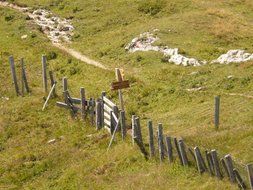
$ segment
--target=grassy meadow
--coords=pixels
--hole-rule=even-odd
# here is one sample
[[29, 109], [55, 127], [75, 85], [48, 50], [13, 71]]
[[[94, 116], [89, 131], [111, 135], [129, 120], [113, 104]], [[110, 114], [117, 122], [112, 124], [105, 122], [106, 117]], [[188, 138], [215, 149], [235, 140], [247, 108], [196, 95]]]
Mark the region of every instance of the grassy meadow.
[[[253, 99], [231, 94], [253, 95], [253, 62], [225, 65], [211, 64], [199, 67], [183, 67], [164, 62], [160, 53], [150, 52], [127, 53], [124, 48], [133, 38], [144, 32], [159, 29], [157, 33], [161, 40], [157, 44], [178, 47], [185, 55], [210, 61], [230, 49], [244, 49], [253, 54], [253, 4], [251, 0], [212, 1], [190, 0], [174, 0], [170, 1], [142, 0], [87, 1], [51, 0], [12, 0], [11, 2], [24, 6], [49, 9], [61, 17], [72, 18], [72, 22], [75, 27], [75, 35], [71, 44], [64, 44], [110, 67], [112, 71], [105, 71], [85, 64], [56, 49], [31, 21], [27, 21], [25, 16], [10, 9], [0, 8], [0, 50], [1, 54], [0, 67], [0, 189], [197, 189], [237, 189], [236, 185], [231, 185], [227, 180], [219, 181], [205, 174], [200, 176], [194, 168], [183, 168], [178, 165], [159, 164], [153, 160], [146, 162], [138, 150], [130, 145], [130, 138], [124, 143], [120, 141], [108, 153], [106, 149], [109, 142], [109, 136], [105, 130], [98, 132], [87, 123], [83, 124], [79, 119], [73, 121], [68, 112], [54, 106], [56, 101], [61, 99], [61, 80], [64, 76], [68, 77], [71, 95], [78, 96], [80, 87], [85, 87], [89, 97], [98, 97], [104, 89], [117, 103], [117, 93], [110, 91], [110, 84], [115, 78], [113, 68], [117, 67], [124, 68], [126, 76], [131, 82], [131, 88], [124, 91], [128, 123], [133, 114], [140, 116], [145, 140], [147, 135], [146, 126], [147, 120], [152, 119], [155, 125], [159, 122], [163, 123], [166, 134], [184, 138], [187, 144], [209, 149], [217, 149], [220, 156], [229, 153], [241, 164], [253, 162], [253, 105]], [[8, 58], [12, 54], [17, 64], [21, 57], [25, 58], [29, 83], [32, 90], [31, 96], [16, 97], [12, 86]], [[49, 59], [49, 68], [54, 71], [58, 82], [57, 92], [59, 97], [50, 101], [48, 108], [42, 113], [43, 97], [41, 74], [41, 54], [46, 54]], [[219, 131], [214, 129], [213, 122], [214, 99], [216, 95], [221, 95], [221, 122]], [[191, 92], [186, 89], [203, 87], [203, 91]], [[57, 139], [54, 144], [46, 143], [52, 139]], [[25, 34], [29, 35], [27, 39], [20, 39]]]

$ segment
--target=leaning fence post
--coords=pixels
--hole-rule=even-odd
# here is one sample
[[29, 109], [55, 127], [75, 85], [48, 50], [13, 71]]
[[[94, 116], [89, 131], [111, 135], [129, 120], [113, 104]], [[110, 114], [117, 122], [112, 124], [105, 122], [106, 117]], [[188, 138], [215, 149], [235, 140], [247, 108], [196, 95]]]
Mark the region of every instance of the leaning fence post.
[[87, 105], [85, 95], [85, 90], [82, 86], [80, 89], [81, 103], [81, 112], [82, 120], [85, 120], [86, 112], [85, 114], [86, 110], [86, 103]]
[[221, 180], [222, 179], [222, 175], [220, 169], [218, 158], [218, 156], [216, 150], [211, 150], [211, 154], [210, 152], [212, 159], [212, 161], [214, 165], [214, 172], [217, 178]]
[[164, 159], [164, 149], [163, 134], [163, 128], [161, 123], [159, 123], [158, 126], [158, 138], [159, 152], [160, 161], [161, 163]]
[[200, 149], [197, 147], [195, 147], [194, 150], [194, 152], [196, 160], [197, 167], [200, 174], [203, 174], [201, 173], [205, 172], [205, 167], [203, 162], [203, 158], [201, 154]]
[[179, 160], [182, 166], [183, 164], [182, 157], [181, 156], [178, 144], [177, 138], [172, 139], [174, 140], [174, 144], [179, 158]]
[[47, 94], [48, 89], [47, 80], [47, 60], [45, 55], [43, 55], [42, 58], [42, 70], [43, 84], [44, 90]]
[[244, 182], [237, 169], [234, 168], [233, 171], [233, 175], [234, 175], [239, 187], [240, 187], [240, 189], [246, 190], [246, 184]]
[[14, 60], [13, 56], [10, 56], [9, 59], [11, 69], [12, 77], [16, 93], [17, 97], [18, 96], [20, 95], [17, 79], [15, 67]]
[[155, 156], [155, 152], [154, 139], [153, 125], [151, 120], [149, 120], [147, 124], [148, 128], [149, 143], [150, 155], [150, 157], [154, 157]]
[[251, 189], [252, 190], [253, 190], [253, 164], [247, 164], [246, 168], [247, 166], [247, 169], [249, 182]]
[[233, 170], [234, 168], [232, 159], [230, 155], [229, 154], [225, 156], [225, 162], [228, 170], [229, 176], [231, 182], [234, 183], [236, 182], [235, 176]]
[[178, 142], [180, 152], [183, 164], [183, 166], [188, 166], [189, 164], [187, 155], [185, 149], [185, 145], [182, 139], [181, 138]]
[[219, 126], [220, 111], [220, 96], [216, 96], [215, 99], [215, 110], [214, 119], [214, 123], [217, 130]]
[[228, 169], [226, 165], [226, 163], [223, 157], [222, 159], [221, 157], [220, 161], [221, 165], [223, 168], [225, 173], [228, 177], [229, 179], [230, 177], [230, 175]]
[[21, 71], [22, 81], [22, 85], [23, 83], [27, 93], [31, 93], [30, 92], [27, 79], [26, 73], [25, 69], [24, 60], [22, 57], [20, 61], [21, 65]]
[[167, 137], [165, 138], [167, 147], [168, 159], [171, 164], [173, 161], [173, 150], [171, 141], [171, 137]]
[[121, 130], [122, 140], [125, 140], [127, 131], [126, 126], [125, 115], [125, 111], [120, 111], [120, 120]]

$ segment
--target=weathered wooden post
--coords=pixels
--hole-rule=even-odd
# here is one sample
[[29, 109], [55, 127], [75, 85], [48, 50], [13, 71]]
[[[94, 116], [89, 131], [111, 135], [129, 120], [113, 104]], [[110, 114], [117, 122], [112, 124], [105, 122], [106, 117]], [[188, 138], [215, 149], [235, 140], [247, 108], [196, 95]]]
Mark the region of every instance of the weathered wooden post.
[[86, 106], [87, 106], [85, 94], [85, 90], [82, 86], [80, 89], [81, 103], [81, 115], [83, 122], [85, 120], [86, 114]]
[[11, 69], [12, 77], [16, 93], [17, 97], [18, 96], [20, 95], [19, 88], [18, 84], [17, 79], [16, 73], [14, 60], [13, 56], [10, 56], [9, 59]]
[[104, 127], [104, 97], [106, 96], [106, 92], [104, 90], [101, 95], [101, 120], [102, 124], [101, 122], [102, 127]]
[[234, 174], [232, 175], [234, 175], [239, 187], [241, 188], [239, 189], [246, 190], [246, 185], [239, 173], [237, 169], [234, 168], [233, 171]]
[[247, 169], [249, 182], [251, 190], [253, 190], [253, 164], [247, 164], [246, 168], [247, 166]]
[[154, 139], [153, 125], [151, 120], [149, 120], [147, 124], [148, 128], [149, 143], [150, 157], [154, 157], [155, 156], [155, 152]]
[[43, 82], [44, 92], [47, 93], [48, 91], [47, 75], [47, 60], [45, 55], [43, 55], [42, 58], [42, 72]]
[[214, 172], [217, 178], [221, 180], [222, 179], [222, 175], [220, 169], [218, 157], [216, 150], [211, 150], [211, 154], [210, 152], [212, 159], [212, 161], [214, 165]]
[[197, 167], [200, 174], [201, 174], [206, 171], [203, 161], [203, 159], [200, 149], [197, 147], [195, 147], [194, 150], [194, 152], [196, 160]]
[[220, 96], [216, 96], [215, 99], [215, 110], [214, 119], [214, 123], [217, 130], [219, 127], [220, 113]]
[[63, 92], [68, 90], [68, 86], [67, 79], [66, 77], [63, 77]]
[[208, 167], [209, 174], [210, 173], [213, 177], [214, 173], [214, 168], [211, 155], [210, 152], [209, 153], [206, 149], [205, 154]]
[[140, 118], [139, 117], [135, 117], [136, 130], [137, 134], [136, 134], [138, 138], [138, 140], [141, 141], [139, 142], [143, 144], [142, 134], [141, 129], [140, 122]]
[[[51, 84], [51, 89], [55, 83], [55, 80], [53, 75], [53, 71], [50, 70], [49, 72], [49, 76]], [[56, 97], [56, 88], [55, 87], [53, 91], [52, 94], [53, 92], [53, 97]]]
[[226, 163], [223, 157], [222, 159], [221, 157], [220, 161], [221, 165], [223, 168], [225, 173], [228, 177], [229, 179], [230, 177], [230, 175], [228, 169], [226, 165]]
[[183, 164], [183, 166], [188, 166], [189, 164], [188, 158], [185, 150], [185, 146], [183, 141], [181, 138], [178, 142], [180, 152]]
[[163, 162], [164, 158], [165, 154], [164, 156], [164, 149], [163, 134], [163, 128], [161, 123], [159, 123], [158, 126], [158, 138], [159, 150], [159, 154], [160, 162]]
[[168, 137], [165, 138], [166, 142], [167, 148], [168, 159], [171, 164], [173, 161], [173, 149], [171, 141], [171, 137], [166, 136]]
[[133, 115], [132, 116], [132, 123], [131, 121], [132, 125], [132, 140], [133, 146], [135, 142], [134, 137], [137, 137], [136, 125], [135, 118], [137, 116]]
[[[124, 108], [123, 95], [121, 89], [119, 89], [118, 92], [119, 96], [120, 108], [122, 110], [124, 110]], [[118, 82], [122, 82], [123, 81], [123, 77], [121, 71], [120, 73], [120, 69], [116, 68], [115, 70], [116, 76], [116, 78]]]
[[91, 126], [94, 126], [95, 122], [95, 120], [93, 119], [95, 119], [94, 115], [95, 117], [94, 111], [95, 113], [95, 102], [93, 98], [90, 98], [89, 104], [90, 110], [90, 114]]
[[120, 111], [120, 118], [121, 132], [122, 140], [125, 140], [127, 132], [126, 126], [125, 115], [125, 111]]
[[96, 102], [96, 129], [99, 130], [102, 128], [101, 123], [101, 102], [99, 98]]
[[30, 90], [28, 84], [26, 73], [25, 69], [24, 60], [22, 57], [20, 61], [21, 66], [21, 70], [22, 82], [22, 86], [23, 84], [25, 88], [27, 93], [30, 93]]
[[229, 176], [231, 182], [234, 183], [236, 182], [235, 176], [233, 170], [234, 168], [232, 159], [230, 155], [229, 154], [225, 156], [225, 160], [226, 166], [228, 170]]
[[174, 143], [178, 156], [179, 160], [181, 165], [183, 165], [182, 157], [181, 156], [178, 143], [177, 138], [173, 138]]

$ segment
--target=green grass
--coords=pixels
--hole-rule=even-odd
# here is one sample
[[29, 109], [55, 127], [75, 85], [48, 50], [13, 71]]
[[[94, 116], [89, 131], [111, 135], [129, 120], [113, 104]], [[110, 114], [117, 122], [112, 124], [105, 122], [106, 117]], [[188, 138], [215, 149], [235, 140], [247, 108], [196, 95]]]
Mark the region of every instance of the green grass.
[[[179, 48], [188, 56], [211, 60], [230, 49], [243, 48], [253, 53], [252, 40], [252, 13], [253, 6], [251, 1], [201, 1], [174, 0], [169, 2], [165, 1], [162, 9], [155, 14], [141, 11], [140, 6], [144, 6], [142, 1], [90, 1], [37, 1], [13, 1], [33, 7], [45, 7], [64, 17], [74, 16], [73, 23], [76, 29], [76, 37], [70, 46], [111, 67], [121, 67], [125, 69], [126, 77], [132, 82], [132, 88], [123, 91], [127, 110], [128, 124], [132, 114], [140, 115], [144, 134], [146, 138], [146, 121], [151, 117], [155, 125], [162, 121], [166, 134], [184, 138], [187, 144], [210, 149], [216, 148], [221, 156], [228, 153], [244, 163], [253, 162], [252, 146], [253, 142], [252, 117], [252, 99], [226, 95], [230, 93], [252, 94], [253, 78], [253, 62], [227, 65], [208, 65], [200, 67], [181, 67], [162, 62], [162, 54], [151, 52], [128, 54], [123, 48], [134, 37], [143, 32], [156, 28], [160, 30], [157, 34], [161, 39], [160, 43]], [[69, 113], [53, 106], [56, 100], [50, 102], [46, 112], [42, 112], [43, 96], [41, 77], [41, 55], [56, 53], [58, 58], [49, 61], [50, 67], [55, 71], [57, 80], [59, 81], [58, 94], [61, 95], [61, 78], [66, 75], [69, 79], [71, 94], [78, 96], [80, 87], [84, 86], [89, 97], [98, 97], [104, 89], [108, 91], [110, 97], [117, 101], [117, 94], [109, 91], [110, 84], [115, 78], [113, 72], [101, 70], [84, 64], [55, 49], [44, 35], [38, 32], [36, 26], [15, 11], [0, 9], [1, 58], [0, 75], [1, 82], [0, 95], [10, 97], [9, 102], [1, 98], [0, 111], [0, 162], [0, 187], [11, 189], [138, 189], [168, 189], [232, 189], [237, 187], [226, 181], [220, 182], [206, 175], [199, 176], [194, 169], [185, 169], [177, 165], [160, 166], [154, 162], [145, 162], [138, 150], [129, 146], [131, 142], [123, 143], [119, 142], [109, 153], [105, 151], [110, 138], [105, 131], [97, 132], [87, 124], [85, 128], [80, 120], [74, 121], [70, 118]], [[11, 81], [8, 60], [8, 55], [14, 55], [16, 61], [23, 56], [26, 62], [29, 81], [32, 89], [32, 95], [16, 98]], [[221, 95], [221, 125], [218, 131], [214, 130], [213, 121], [213, 103], [215, 95]], [[201, 86], [207, 88], [202, 92], [189, 92], [185, 89]], [[52, 145], [47, 144], [47, 140], [57, 138], [57, 142]], [[20, 40], [23, 34], [28, 34], [27, 40]], [[227, 79], [230, 74], [233, 79]], [[92, 138], [87, 135], [93, 134]], [[190, 74], [197, 71], [195, 75]]]

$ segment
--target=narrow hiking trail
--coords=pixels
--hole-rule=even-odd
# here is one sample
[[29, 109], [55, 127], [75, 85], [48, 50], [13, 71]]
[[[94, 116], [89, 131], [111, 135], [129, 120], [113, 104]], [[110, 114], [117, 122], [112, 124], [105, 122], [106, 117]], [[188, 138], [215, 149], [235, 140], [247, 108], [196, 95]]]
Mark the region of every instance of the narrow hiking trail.
[[[94, 66], [105, 70], [109, 70], [108, 68], [101, 63], [92, 59], [87, 56], [82, 54], [82, 53], [68, 47], [61, 43], [56, 43], [52, 42], [52, 45], [60, 50], [65, 52], [75, 58], [87, 64], [92, 65]], [[23, 7], [0, 0], [0, 6], [4, 7], [11, 8], [20, 12], [27, 15], [34, 20], [34, 15], [29, 12], [29, 8]]]

